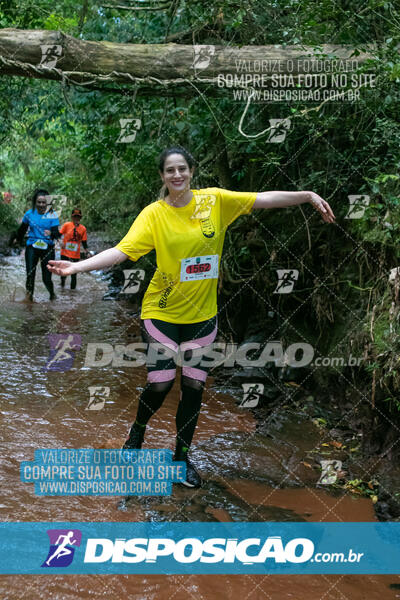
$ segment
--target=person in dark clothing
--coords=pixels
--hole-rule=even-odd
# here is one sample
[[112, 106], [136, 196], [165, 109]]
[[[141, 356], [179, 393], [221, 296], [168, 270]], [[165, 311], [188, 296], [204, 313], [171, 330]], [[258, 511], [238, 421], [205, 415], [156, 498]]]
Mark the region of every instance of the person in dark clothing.
[[51, 273], [47, 268], [48, 260], [54, 260], [55, 256], [54, 245], [54, 240], [61, 237], [59, 230], [59, 220], [57, 214], [52, 211], [47, 210], [47, 197], [49, 194], [45, 189], [36, 189], [33, 194], [32, 199], [32, 208], [24, 214], [21, 224], [15, 234], [15, 240], [22, 245], [26, 233], [28, 232], [25, 254], [26, 271], [27, 275], [26, 280], [26, 288], [28, 300], [33, 300], [36, 269], [38, 262], [41, 261], [42, 280], [50, 295], [50, 300], [55, 299], [54, 288], [51, 277]]

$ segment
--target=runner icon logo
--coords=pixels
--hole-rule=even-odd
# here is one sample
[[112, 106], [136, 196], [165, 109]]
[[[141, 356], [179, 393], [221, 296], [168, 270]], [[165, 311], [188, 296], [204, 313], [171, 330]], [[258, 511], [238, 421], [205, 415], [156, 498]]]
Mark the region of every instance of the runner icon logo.
[[119, 119], [120, 125], [121, 130], [118, 138], [116, 143], [129, 143], [133, 142], [136, 138], [137, 131], [141, 129], [142, 124], [141, 119], [127, 118]]
[[275, 289], [273, 293], [286, 294], [292, 292], [294, 285], [297, 280], [299, 275], [299, 271], [295, 269], [278, 269], [276, 272], [279, 280]]
[[141, 269], [131, 269], [127, 270], [123, 269], [124, 277], [124, 285], [120, 293], [133, 294], [137, 293], [139, 290], [141, 281], [143, 281], [145, 277], [145, 271]]
[[243, 399], [239, 405], [240, 408], [254, 408], [258, 406], [260, 399], [260, 395], [262, 395], [264, 391], [264, 384], [260, 383], [252, 383], [248, 384], [242, 384], [243, 392]]
[[359, 219], [363, 217], [366, 209], [369, 205], [370, 201], [370, 195], [348, 195], [350, 205], [346, 214], [345, 219]]
[[291, 126], [291, 118], [285, 118], [283, 119], [269, 119], [270, 127], [268, 142], [271, 143], [280, 143], [284, 141], [286, 137], [287, 131], [289, 131]]
[[62, 210], [65, 209], [67, 201], [67, 195], [47, 195], [46, 200], [47, 204], [45, 216], [47, 218], [51, 218], [58, 217], [60, 218]]
[[48, 68], [52, 68], [56, 66], [58, 60], [62, 55], [62, 45], [55, 45], [41, 44], [42, 57], [41, 58], [40, 66]]
[[214, 206], [216, 202], [216, 196], [211, 194], [195, 194], [195, 208], [193, 213], [191, 217], [193, 219], [199, 219], [203, 220], [209, 218], [211, 212], [212, 206]]
[[48, 337], [50, 348], [49, 358], [43, 370], [44, 371], [57, 371], [64, 372], [69, 370], [73, 364], [75, 356], [75, 352], [81, 348], [81, 336], [78, 334], [49, 334]]
[[322, 472], [319, 480], [316, 485], [331, 485], [335, 483], [338, 477], [338, 475], [342, 469], [342, 462], [339, 460], [322, 460], [320, 461]]
[[56, 529], [46, 530], [49, 537], [50, 545], [47, 557], [41, 567], [45, 568], [50, 567], [57, 568], [69, 566], [73, 561], [75, 550], [74, 546], [77, 547], [81, 546], [82, 534], [81, 530]]
[[110, 394], [110, 388], [107, 386], [89, 386], [88, 389], [90, 397], [86, 410], [101, 410], [105, 407], [106, 398], [108, 398]]
[[215, 45], [193, 45], [194, 55], [194, 59], [191, 67], [196, 70], [196, 69], [201, 70], [206, 68], [210, 65], [211, 58], [215, 53]]

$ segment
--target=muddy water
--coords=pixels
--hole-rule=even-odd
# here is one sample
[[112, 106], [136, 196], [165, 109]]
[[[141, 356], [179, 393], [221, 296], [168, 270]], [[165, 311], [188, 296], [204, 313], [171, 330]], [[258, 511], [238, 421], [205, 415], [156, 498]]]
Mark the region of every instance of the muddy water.
[[[123, 511], [119, 510], [116, 498], [92, 497], [51, 498], [34, 496], [33, 485], [19, 482], [20, 461], [32, 460], [36, 448], [119, 448], [125, 439], [136, 410], [139, 394], [145, 380], [144, 368], [121, 367], [84, 367], [87, 343], [127, 344], [139, 339], [138, 314], [124, 301], [102, 301], [106, 286], [97, 275], [78, 276], [78, 291], [61, 290], [55, 277], [58, 299], [49, 303], [47, 292], [38, 277], [34, 304], [24, 301], [24, 274], [22, 257], [10, 257], [1, 261], [0, 294], [1, 307], [0, 330], [2, 369], [0, 423], [1, 427], [0, 516], [3, 521], [376, 521], [371, 500], [343, 495], [332, 495], [316, 486], [319, 475], [303, 464], [306, 453], [320, 441], [320, 434], [311, 423], [294, 414], [281, 428], [262, 436], [256, 429], [256, 421], [250, 412], [239, 409], [234, 398], [214, 387], [212, 376], [207, 382], [203, 407], [193, 443], [193, 458], [207, 483], [200, 491], [175, 486], [172, 496], [161, 498], [153, 497], [132, 499]], [[399, 578], [387, 576], [80, 576], [1, 576], [0, 581], [0, 598], [111, 599], [132, 598], [140, 600], [197, 598], [211, 600], [239, 596], [251, 600], [262, 598], [325, 599], [397, 598], [400, 592], [390, 585], [399, 583]], [[144, 448], [174, 448], [174, 420], [179, 392], [179, 379], [159, 412], [154, 416], [148, 428]], [[50, 353], [47, 336], [51, 333], [80, 334], [82, 343], [68, 372], [42, 372]], [[103, 410], [87, 410], [90, 386], [109, 386], [110, 393]]]

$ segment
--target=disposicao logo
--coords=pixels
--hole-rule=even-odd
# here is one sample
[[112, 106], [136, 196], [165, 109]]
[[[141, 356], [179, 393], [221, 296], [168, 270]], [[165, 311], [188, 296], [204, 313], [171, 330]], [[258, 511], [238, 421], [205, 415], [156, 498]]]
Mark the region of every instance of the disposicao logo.
[[120, 538], [115, 540], [90, 538], [87, 542], [84, 563], [104, 563], [110, 560], [114, 563], [156, 563], [160, 557], [172, 557], [177, 563], [233, 563], [237, 561], [247, 564], [263, 563], [270, 558], [277, 563], [303, 563], [311, 559], [314, 552], [314, 543], [308, 538], [296, 538], [289, 541], [284, 545], [280, 536], [270, 536], [264, 541], [260, 538], [248, 538], [243, 540], [220, 538], [210, 538], [203, 541], [196, 538], [186, 538], [176, 541], [170, 538], [134, 538], [130, 539]]
[[69, 566], [72, 563], [75, 551], [74, 546], [79, 547], [81, 543], [82, 535], [82, 531], [75, 529], [51, 529], [53, 530], [47, 530], [48, 537], [49, 535], [50, 546], [48, 554], [44, 562], [40, 567], [54, 567], [56, 568]]

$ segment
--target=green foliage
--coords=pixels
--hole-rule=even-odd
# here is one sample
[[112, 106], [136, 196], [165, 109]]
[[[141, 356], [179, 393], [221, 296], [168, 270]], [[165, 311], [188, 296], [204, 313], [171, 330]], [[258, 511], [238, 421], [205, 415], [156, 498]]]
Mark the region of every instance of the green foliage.
[[71, 18], [65, 17], [63, 15], [59, 15], [51, 13], [43, 23], [43, 28], [49, 30], [58, 30], [62, 31], [66, 33], [73, 33], [77, 29], [78, 23], [77, 15]]
[[[89, 231], [103, 230], [117, 243], [143, 206], [156, 199], [161, 184], [156, 164], [157, 154], [166, 146], [179, 143], [189, 148], [202, 165], [196, 174], [195, 187], [215, 185], [241, 190], [314, 190], [330, 202], [337, 218], [337, 226], [325, 226], [310, 206], [279, 211], [255, 211], [254, 216], [240, 219], [229, 229], [223, 262], [221, 298], [236, 298], [230, 309], [245, 320], [255, 315], [266, 324], [270, 310], [280, 316], [269, 332], [289, 342], [303, 340], [316, 346], [321, 354], [347, 356], [357, 348], [361, 354], [369, 342], [372, 306], [377, 306], [371, 332], [375, 341], [368, 358], [377, 368], [362, 373], [369, 378], [375, 370], [387, 397], [397, 397], [398, 371], [394, 356], [399, 352], [398, 323], [389, 313], [394, 294], [387, 281], [390, 268], [400, 265], [399, 228], [400, 219], [399, 160], [400, 137], [398, 84], [400, 77], [398, 54], [400, 11], [397, 3], [380, 1], [276, 0], [269, 2], [251, 0], [246, 4], [225, 0], [180, 0], [173, 11], [123, 11], [71, 0], [16, 0], [0, 3], [0, 26], [7, 27], [60, 30], [85, 39], [133, 43], [162, 43], [171, 36], [180, 43], [237, 45], [292, 44], [351, 44], [361, 51], [370, 42], [377, 44], [377, 56], [368, 67], [377, 73], [377, 88], [364, 91], [357, 103], [335, 102], [317, 106], [298, 102], [251, 105], [242, 128], [251, 135], [268, 128], [269, 119], [291, 116], [293, 125], [283, 144], [269, 144], [265, 136], [247, 140], [237, 129], [245, 105], [228, 93], [223, 97], [140, 97], [133, 100], [131, 87], [122, 93], [62, 85], [57, 82], [7, 77], [0, 78], [0, 177], [4, 189], [10, 187], [17, 198], [12, 207], [0, 205], [0, 220], [7, 229], [21, 217], [33, 187], [45, 184], [51, 192], [68, 196], [65, 219], [72, 207], [81, 206]], [[294, 294], [274, 295], [277, 268], [295, 268], [301, 273]], [[371, 201], [362, 219], [345, 219], [350, 194], [369, 195]], [[118, 143], [121, 118], [140, 118], [142, 125], [133, 144]]]

